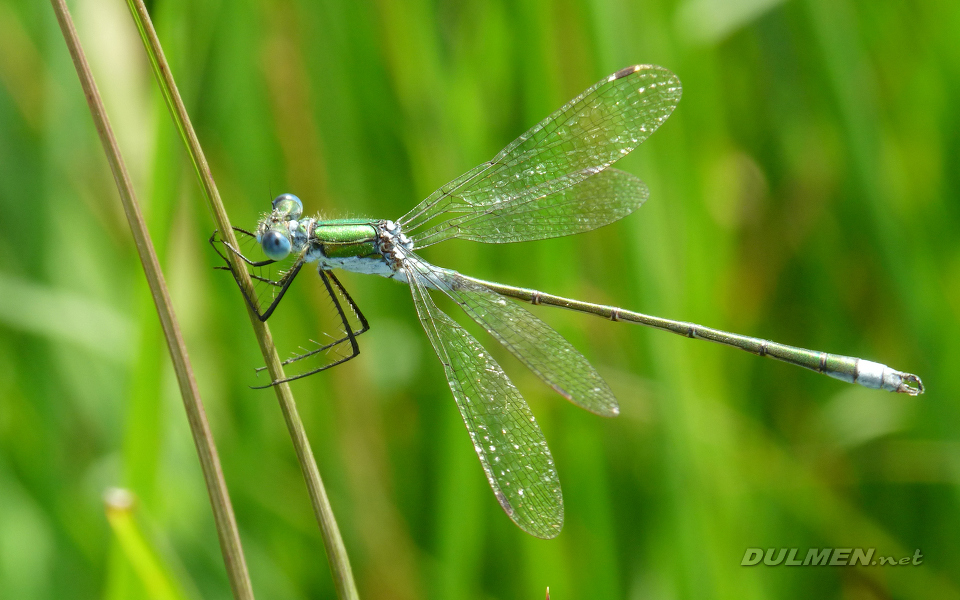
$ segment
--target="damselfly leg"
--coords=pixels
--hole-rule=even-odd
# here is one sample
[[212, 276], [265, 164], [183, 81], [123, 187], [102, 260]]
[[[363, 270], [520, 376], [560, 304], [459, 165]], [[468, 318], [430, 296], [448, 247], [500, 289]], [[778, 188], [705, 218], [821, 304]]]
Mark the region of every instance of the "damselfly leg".
[[[319, 318], [325, 323], [321, 329], [334, 332], [325, 334], [328, 339], [310, 340], [317, 347], [311, 348], [301, 348], [301, 352], [282, 362], [284, 366], [295, 364], [304, 368], [300, 372], [262, 386], [251, 386], [259, 389], [302, 378], [344, 363], [359, 355], [359, 347], [355, 337], [369, 330], [369, 322], [338, 278], [330, 271], [318, 270], [329, 300]], [[216, 231], [209, 241], [226, 265], [217, 269], [231, 271], [249, 306], [261, 321], [266, 321], [273, 313], [305, 263], [303, 256], [299, 255], [283, 261], [268, 259], [251, 258], [247, 253], [218, 238]], [[240, 283], [240, 279], [233, 270], [226, 252], [233, 253], [241, 262], [249, 267], [248, 273], [254, 284], [254, 295], [248, 295]], [[239, 235], [240, 244], [256, 256], [259, 247], [255, 234], [240, 228], [233, 228]], [[256, 368], [257, 374], [266, 368]]]

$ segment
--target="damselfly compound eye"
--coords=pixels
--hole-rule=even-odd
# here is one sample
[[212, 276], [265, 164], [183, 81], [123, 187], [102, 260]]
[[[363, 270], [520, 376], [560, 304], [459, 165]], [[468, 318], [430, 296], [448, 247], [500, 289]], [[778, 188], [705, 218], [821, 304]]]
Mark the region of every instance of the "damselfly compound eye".
[[299, 219], [302, 213], [303, 209], [301, 200], [293, 194], [286, 193], [278, 196], [272, 202], [273, 209], [289, 220], [294, 220]]
[[285, 258], [291, 252], [291, 242], [287, 237], [278, 231], [272, 230], [263, 234], [261, 238], [261, 245], [266, 256], [275, 261], [279, 261]]

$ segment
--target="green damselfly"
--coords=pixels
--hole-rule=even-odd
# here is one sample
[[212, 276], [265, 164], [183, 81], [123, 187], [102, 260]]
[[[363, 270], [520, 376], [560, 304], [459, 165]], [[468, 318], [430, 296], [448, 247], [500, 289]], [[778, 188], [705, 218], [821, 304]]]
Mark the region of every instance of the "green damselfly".
[[[490, 243], [519, 242], [565, 236], [596, 229], [629, 215], [648, 198], [647, 186], [635, 176], [609, 167], [639, 145], [669, 117], [681, 97], [681, 83], [673, 73], [659, 66], [633, 66], [605, 78], [515, 140], [492, 159], [442, 187], [398, 220], [322, 220], [302, 217], [302, 202], [292, 194], [279, 195], [254, 232], [236, 230], [255, 242], [266, 258], [254, 261], [228, 245], [250, 268], [253, 279], [269, 293], [246, 299], [261, 319], [267, 320], [304, 264], [316, 262], [340, 331], [283, 364], [304, 368], [284, 382], [322, 371], [359, 355], [357, 337], [368, 329], [367, 321], [332, 270], [336, 269], [383, 276], [409, 284], [419, 319], [441, 363], [485, 474], [501, 506], [520, 528], [540, 538], [556, 537], [563, 524], [563, 506], [560, 486], [548, 446], [524, 398], [479, 342], [435, 305], [428, 289], [447, 295], [549, 386], [580, 407], [603, 416], [616, 416], [620, 410], [609, 387], [582, 355], [548, 325], [508, 298], [592, 314], [614, 321], [630, 322], [731, 346], [869, 387], [916, 395], [924, 391], [919, 378], [871, 361], [803, 349], [696, 325], [478, 279], [429, 264], [415, 253], [418, 249], [454, 238]], [[287, 267], [275, 277], [260, 270], [280, 265]]]

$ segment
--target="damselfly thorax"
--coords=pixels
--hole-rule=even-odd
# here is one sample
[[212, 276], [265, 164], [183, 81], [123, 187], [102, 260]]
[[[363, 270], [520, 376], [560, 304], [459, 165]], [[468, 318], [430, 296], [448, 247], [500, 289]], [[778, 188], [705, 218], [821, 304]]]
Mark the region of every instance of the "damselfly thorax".
[[370, 274], [407, 281], [401, 268], [402, 252], [413, 250], [413, 244], [396, 223], [388, 220], [345, 219], [323, 220], [312, 217], [298, 218], [302, 209], [299, 199], [289, 194], [283, 194], [274, 201], [275, 209], [261, 219], [256, 230], [256, 239], [269, 257], [282, 260], [288, 254], [299, 255], [304, 263], [316, 263], [320, 270], [328, 271], [336, 269], [363, 274]]

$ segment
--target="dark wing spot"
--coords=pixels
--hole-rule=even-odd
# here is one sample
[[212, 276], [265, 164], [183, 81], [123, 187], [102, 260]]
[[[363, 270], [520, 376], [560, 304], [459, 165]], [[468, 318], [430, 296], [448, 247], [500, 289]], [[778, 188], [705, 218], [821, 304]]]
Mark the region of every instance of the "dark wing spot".
[[501, 490], [497, 490], [495, 494], [499, 503], [508, 516], [513, 516], [514, 510], [512, 506]]
[[613, 79], [616, 80], [625, 77], [634, 73], [638, 70], [638, 66], [631, 66], [622, 69], [618, 71], [614, 74]]

